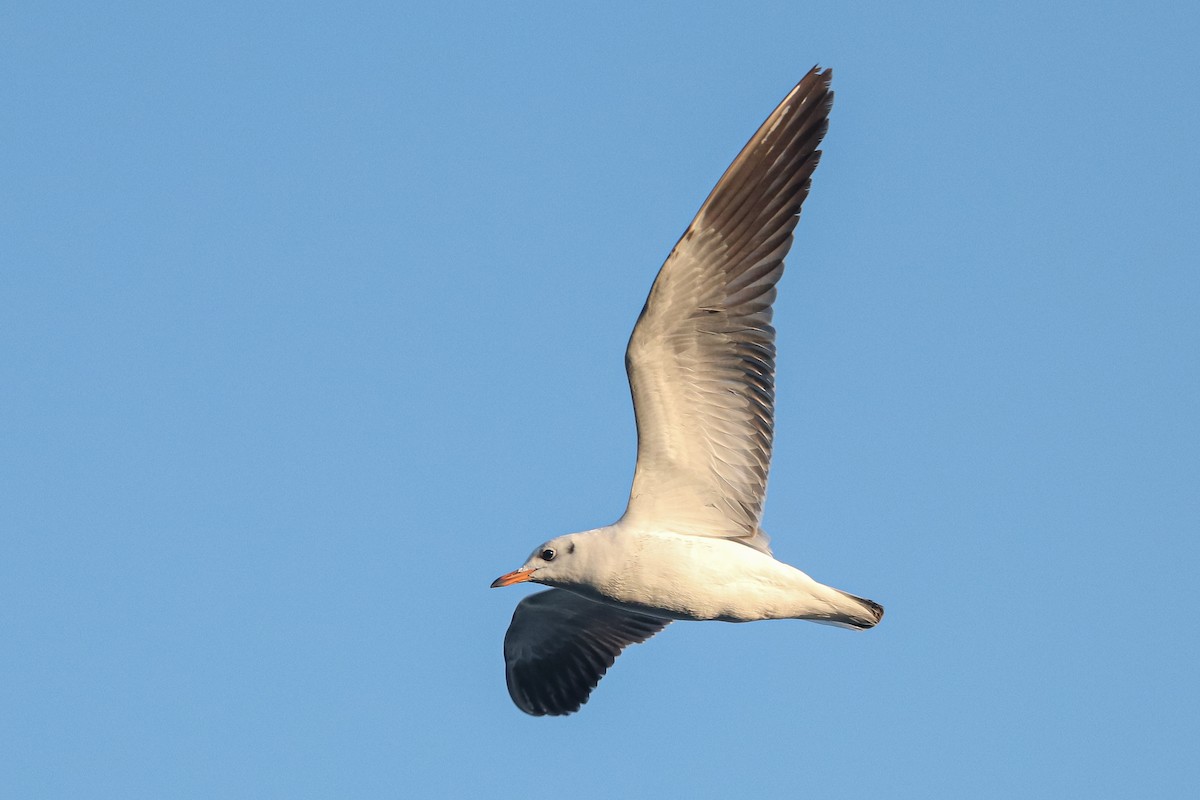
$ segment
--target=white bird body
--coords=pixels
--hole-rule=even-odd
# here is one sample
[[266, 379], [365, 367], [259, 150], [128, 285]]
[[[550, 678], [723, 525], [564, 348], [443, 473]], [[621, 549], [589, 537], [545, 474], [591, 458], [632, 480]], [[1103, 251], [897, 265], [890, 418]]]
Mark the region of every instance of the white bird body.
[[760, 551], [728, 539], [681, 534], [659, 528], [643, 528], [621, 521], [613, 525], [562, 537], [547, 544], [575, 544], [571, 562], [579, 568], [537, 581], [630, 611], [674, 620], [746, 622], [776, 619], [802, 619], [855, 628], [871, 627], [879, 618], [871, 603], [815, 581], [809, 575]]
[[773, 439], [775, 346], [772, 307], [794, 229], [815, 168], [832, 101], [831, 74], [814, 69], [780, 103], [725, 172], [661, 268], [629, 341], [626, 362], [638, 429], [638, 457], [627, 511], [614, 525], [556, 538], [538, 547], [522, 567], [495, 580], [493, 587], [529, 581], [553, 587], [519, 602], [505, 638], [506, 679], [512, 700], [526, 713], [560, 715], [577, 710], [625, 646], [647, 640], [673, 620], [745, 622], [776, 619], [801, 619], [860, 629], [870, 628], [882, 618], [882, 606], [817, 582], [802, 571], [775, 560], [760, 525]]

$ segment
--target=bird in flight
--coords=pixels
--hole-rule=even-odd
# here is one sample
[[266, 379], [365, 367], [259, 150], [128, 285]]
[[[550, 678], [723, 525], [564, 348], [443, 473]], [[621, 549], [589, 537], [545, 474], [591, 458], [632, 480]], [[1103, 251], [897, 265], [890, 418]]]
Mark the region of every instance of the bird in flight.
[[820, 152], [832, 103], [831, 71], [814, 68], [782, 100], [727, 169], [661, 268], [627, 345], [626, 364], [638, 430], [637, 462], [625, 515], [611, 526], [560, 536], [537, 546], [523, 566], [496, 579], [493, 588], [531, 581], [553, 588], [525, 597], [517, 606], [503, 643], [507, 685], [515, 705], [530, 715], [565, 715], [578, 710], [625, 646], [646, 641], [674, 620], [753, 621], [775, 619], [804, 619], [856, 629], [872, 628], [884, 615], [881, 605], [817, 582], [802, 571], [774, 559], [761, 523], [773, 437], [775, 331], [771, 323], [776, 289]]

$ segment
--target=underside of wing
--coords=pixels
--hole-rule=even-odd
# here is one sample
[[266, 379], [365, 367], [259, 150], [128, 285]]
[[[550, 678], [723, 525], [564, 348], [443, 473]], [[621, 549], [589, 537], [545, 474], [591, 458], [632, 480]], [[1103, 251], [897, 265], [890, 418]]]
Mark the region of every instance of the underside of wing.
[[793, 89], [758, 130], [719, 181], [661, 269], [630, 340], [626, 360], [638, 427], [638, 459], [626, 519], [689, 533], [730, 538], [769, 552], [765, 538], [758, 526], [765, 497], [773, 434], [775, 331], [771, 324], [772, 305], [802, 204], [807, 195], [832, 102], [831, 72], [814, 69]]
[[551, 589], [528, 596], [518, 604], [504, 641], [507, 686], [513, 701], [522, 711], [535, 716], [569, 714], [579, 709], [619, 654], [630, 644], [643, 642], [664, 628], [670, 620], [633, 613], [591, 601], [565, 590]]

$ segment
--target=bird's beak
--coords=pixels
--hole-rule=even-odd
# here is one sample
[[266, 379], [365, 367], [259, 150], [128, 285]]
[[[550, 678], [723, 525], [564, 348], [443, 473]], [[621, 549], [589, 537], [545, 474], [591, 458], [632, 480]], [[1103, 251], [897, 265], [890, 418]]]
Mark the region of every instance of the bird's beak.
[[495, 588], [509, 586], [517, 583], [529, 581], [532, 577], [533, 570], [531, 568], [523, 567], [497, 578], [491, 585], [491, 588]]

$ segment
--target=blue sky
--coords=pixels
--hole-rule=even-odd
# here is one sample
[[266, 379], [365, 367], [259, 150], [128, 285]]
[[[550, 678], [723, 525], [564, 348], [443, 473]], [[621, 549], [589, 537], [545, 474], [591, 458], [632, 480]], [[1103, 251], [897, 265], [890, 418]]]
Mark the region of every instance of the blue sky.
[[[0, 795], [15, 797], [393, 797], [552, 793], [567, 797], [1184, 797], [1198, 783], [1195, 590], [1200, 524], [1200, 269], [1197, 135], [1200, 13], [1181, 3], [956, 4], [605, 4], [601, 5], [204, 4], [28, 4], [2, 13], [0, 59]], [[614, 521], [625, 507], [636, 442], [621, 353], [657, 268], [721, 172], [776, 102], [815, 63], [834, 68], [834, 117], [776, 306], [779, 347], [777, 443], [765, 523], [780, 559], [888, 607], [882, 625], [863, 635], [804, 623], [678, 625], [625, 654], [578, 716], [533, 720], [512, 707], [504, 688], [500, 641], [521, 589], [487, 589], [547, 537]]]

